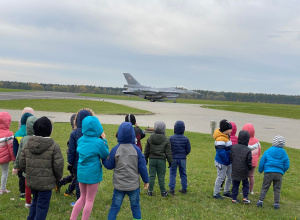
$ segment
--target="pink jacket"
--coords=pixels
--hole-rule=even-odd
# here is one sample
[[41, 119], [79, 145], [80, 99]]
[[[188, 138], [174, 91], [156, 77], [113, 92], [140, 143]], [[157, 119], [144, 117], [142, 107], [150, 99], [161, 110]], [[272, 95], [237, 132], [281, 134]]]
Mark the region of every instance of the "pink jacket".
[[9, 131], [10, 126], [11, 122], [11, 115], [7, 112], [0, 112], [0, 164], [9, 163], [7, 162], [14, 161], [15, 159], [15, 157], [13, 153], [13, 132]]
[[238, 144], [238, 137], [236, 136], [237, 128], [236, 124], [234, 122], [230, 122], [232, 126], [232, 131], [230, 137], [231, 142], [232, 140], [232, 145]]
[[248, 146], [251, 150], [252, 156], [252, 167], [256, 167], [258, 166], [258, 162], [261, 152], [261, 146], [258, 139], [254, 137], [255, 135], [255, 131], [253, 125], [250, 123], [248, 123], [243, 126], [242, 130], [245, 130], [249, 132], [250, 136], [250, 138]]

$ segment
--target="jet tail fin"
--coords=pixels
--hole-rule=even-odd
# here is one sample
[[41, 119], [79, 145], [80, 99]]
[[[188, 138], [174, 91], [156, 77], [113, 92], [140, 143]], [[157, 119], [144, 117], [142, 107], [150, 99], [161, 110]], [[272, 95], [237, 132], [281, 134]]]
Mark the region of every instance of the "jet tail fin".
[[129, 73], [123, 73], [128, 85], [142, 85]]

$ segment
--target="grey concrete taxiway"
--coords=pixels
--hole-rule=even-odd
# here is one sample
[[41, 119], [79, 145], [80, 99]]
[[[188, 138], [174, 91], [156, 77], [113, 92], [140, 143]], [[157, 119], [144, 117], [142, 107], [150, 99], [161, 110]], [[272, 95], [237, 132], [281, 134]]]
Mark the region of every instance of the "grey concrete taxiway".
[[[299, 132], [298, 126], [300, 125], [300, 120], [266, 116], [242, 113], [210, 109], [201, 107], [201, 105], [193, 104], [170, 103], [164, 102], [149, 102], [107, 99], [91, 98], [76, 96], [77, 95], [72, 93], [50, 92], [24, 92], [10, 93], [0, 93], [0, 100], [25, 99], [50, 99], [54, 98], [65, 99], [87, 99], [100, 102], [105, 101], [129, 106], [150, 111], [154, 113], [153, 115], [136, 115], [137, 122], [140, 126], [153, 127], [155, 121], [164, 121], [169, 129], [173, 128], [174, 124], [177, 120], [181, 120], [185, 122], [187, 131], [211, 134], [210, 121], [216, 121], [218, 127], [218, 122], [223, 119], [227, 119], [236, 123], [238, 131], [242, 129], [242, 126], [246, 123], [253, 123], [256, 132], [256, 136], [259, 140], [272, 143], [274, 136], [281, 135], [285, 137], [287, 146], [294, 148], [300, 149]], [[50, 118], [55, 122], [68, 122], [72, 113], [51, 112], [35, 111], [35, 116], [46, 116]], [[119, 124], [124, 121], [124, 115], [97, 115], [102, 124]], [[21, 110], [13, 110], [1, 109], [1, 100], [0, 103], [0, 111], [6, 111], [10, 113], [13, 121], [18, 121], [21, 116]], [[75, 114], [79, 109], [74, 109]]]

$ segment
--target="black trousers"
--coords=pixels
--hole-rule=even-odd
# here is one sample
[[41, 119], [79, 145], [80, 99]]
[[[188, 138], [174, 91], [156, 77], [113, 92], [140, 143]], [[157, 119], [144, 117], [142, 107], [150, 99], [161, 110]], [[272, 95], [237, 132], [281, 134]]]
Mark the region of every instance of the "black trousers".
[[[232, 192], [232, 199], [235, 200], [236, 200], [239, 192], [239, 186], [241, 181], [239, 181], [233, 180], [232, 183], [233, 183]], [[247, 177], [246, 179], [242, 180], [243, 190], [243, 198], [248, 198], [249, 190], [249, 182]]]
[[24, 172], [20, 170], [18, 171], [19, 185], [19, 189], [20, 193], [25, 193], [25, 177], [21, 174]]

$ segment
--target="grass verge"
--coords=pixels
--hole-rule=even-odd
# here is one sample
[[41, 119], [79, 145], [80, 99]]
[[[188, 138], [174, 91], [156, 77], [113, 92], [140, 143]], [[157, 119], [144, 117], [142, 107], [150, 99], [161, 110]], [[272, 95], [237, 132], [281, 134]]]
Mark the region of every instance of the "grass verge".
[[[190, 140], [192, 146], [192, 150], [187, 160], [188, 190], [188, 195], [183, 195], [178, 192], [180, 188], [180, 180], [177, 176], [176, 191], [176, 195], [165, 198], [161, 198], [157, 179], [154, 188], [154, 197], [148, 197], [142, 189], [141, 194], [141, 207], [143, 219], [166, 219], [170, 220], [187, 219], [286, 219], [296, 219], [300, 218], [300, 208], [299, 204], [300, 192], [300, 171], [299, 150], [289, 148], [285, 148], [290, 158], [291, 166], [284, 176], [281, 195], [281, 206], [279, 210], [274, 210], [273, 205], [273, 191], [271, 187], [264, 202], [263, 208], [257, 208], [255, 204], [258, 199], [263, 178], [263, 174], [259, 174], [257, 169], [255, 173], [255, 180], [254, 195], [250, 195], [249, 198], [253, 203], [248, 205], [238, 204], [232, 204], [229, 199], [220, 200], [216, 200], [212, 198], [213, 189], [216, 176], [216, 169], [214, 166], [214, 159], [215, 155], [214, 142], [210, 135], [202, 134], [191, 132], [184, 133]], [[18, 187], [18, 178], [11, 175], [12, 164], [10, 164], [10, 169], [7, 188], [13, 192], [0, 196], [0, 219], [25, 219], [28, 214], [28, 210], [24, 206], [25, 202], [18, 199], [19, 194]], [[90, 219], [106, 219], [110, 208], [113, 191], [112, 178], [113, 171], [107, 170], [103, 168], [103, 180], [100, 184]], [[70, 203], [75, 201], [75, 197], [66, 197], [62, 194], [67, 187], [63, 186], [60, 194], [53, 192], [47, 219], [69, 219], [72, 211]], [[65, 158], [65, 165], [64, 176], [68, 175], [66, 157], [67, 142], [71, 129], [70, 123], [54, 123], [52, 138], [60, 145], [62, 153]], [[118, 143], [114, 136], [118, 128], [118, 125], [103, 125], [107, 138], [110, 149]], [[123, 204], [117, 219], [132, 219], [128, 197], [125, 197]], [[262, 141], [262, 154], [271, 144]], [[17, 129], [17, 122], [13, 122], [11, 128], [15, 133]], [[168, 187], [169, 171], [167, 170], [165, 180], [167, 189]], [[173, 130], [167, 130], [166, 136], [173, 135]], [[149, 135], [149, 133], [142, 141], [143, 147]]]

